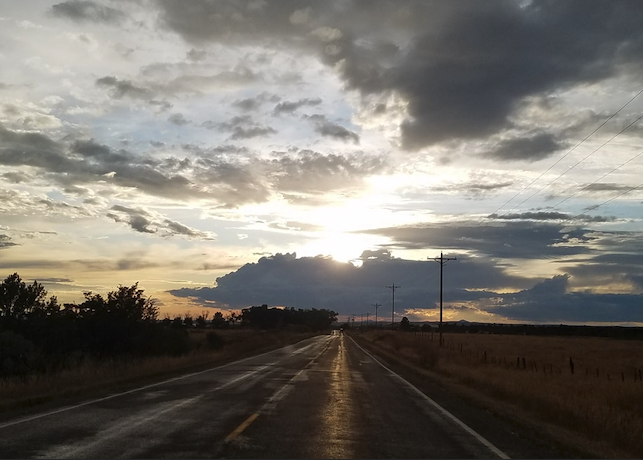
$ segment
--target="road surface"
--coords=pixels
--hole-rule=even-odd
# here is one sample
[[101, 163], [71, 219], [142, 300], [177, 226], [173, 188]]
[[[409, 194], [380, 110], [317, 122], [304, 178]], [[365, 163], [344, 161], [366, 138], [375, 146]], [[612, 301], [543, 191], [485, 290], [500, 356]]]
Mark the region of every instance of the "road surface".
[[348, 337], [335, 331], [332, 335], [318, 336], [278, 350], [215, 368], [75, 405], [0, 423], [0, 457], [7, 458], [462, 458], [556, 457], [560, 455], [516, 433], [513, 429], [487, 413], [469, 407], [451, 397], [449, 410], [396, 374]]

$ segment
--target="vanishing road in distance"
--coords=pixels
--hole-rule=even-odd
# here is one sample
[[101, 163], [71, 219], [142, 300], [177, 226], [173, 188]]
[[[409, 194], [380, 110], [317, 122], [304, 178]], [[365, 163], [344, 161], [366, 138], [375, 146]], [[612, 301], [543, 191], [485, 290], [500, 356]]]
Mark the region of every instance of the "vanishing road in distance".
[[420, 390], [391, 370], [347, 336], [334, 331], [331, 335], [318, 336], [278, 350], [200, 372], [83, 403], [0, 423], [0, 458], [377, 458], [554, 458], [562, 455], [531, 439], [489, 413], [471, 407], [437, 387]]

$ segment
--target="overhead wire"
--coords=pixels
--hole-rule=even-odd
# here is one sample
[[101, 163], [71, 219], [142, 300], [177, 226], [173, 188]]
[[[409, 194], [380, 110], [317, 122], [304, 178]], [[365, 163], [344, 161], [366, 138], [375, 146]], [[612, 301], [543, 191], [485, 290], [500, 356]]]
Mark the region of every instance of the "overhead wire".
[[538, 190], [528, 197], [519, 204], [507, 212], [511, 212], [511, 211], [516, 209], [529, 200], [544, 190], [588, 158], [601, 149], [610, 142], [628, 129], [633, 125], [643, 118], [643, 114], [636, 119], [608, 140], [602, 144], [569, 168], [547, 184], [543, 187]]
[[[569, 151], [543, 172], [529, 184], [523, 188], [512, 197], [493, 212], [490, 216], [493, 216], [527, 189], [529, 188], [574, 151], [588, 139], [598, 131], [621, 112], [634, 101], [637, 97], [643, 93], [643, 89], [642, 89], [620, 108], [573, 147]], [[509, 212], [517, 207], [513, 207]], [[522, 205], [526, 200], [521, 203]]]
[[643, 183], [642, 183], [637, 186], [629, 189], [603, 202], [597, 205], [593, 205], [587, 208], [581, 213], [573, 217], [572, 220], [580, 217], [584, 215], [584, 213], [588, 211], [592, 211], [602, 206], [611, 202], [620, 197], [633, 191], [638, 189], [643, 188]]
[[553, 206], [554, 210], [555, 209], [562, 204], [600, 181], [618, 170], [632, 161], [643, 155], [643, 150], [637, 154], [633, 157], [613, 169], [599, 178], [565, 198]]

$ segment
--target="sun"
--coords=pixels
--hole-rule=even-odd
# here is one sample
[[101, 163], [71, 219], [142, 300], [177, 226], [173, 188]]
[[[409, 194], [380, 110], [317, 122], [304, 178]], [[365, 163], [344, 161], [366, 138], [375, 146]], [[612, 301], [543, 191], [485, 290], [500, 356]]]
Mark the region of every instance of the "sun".
[[360, 261], [360, 257], [363, 251], [378, 246], [378, 244], [382, 244], [381, 237], [371, 235], [357, 234], [342, 232], [325, 232], [320, 238], [313, 241], [306, 245], [296, 252], [304, 256], [315, 256], [319, 255], [330, 256], [333, 260], [344, 263], [351, 262], [357, 265], [361, 265]]

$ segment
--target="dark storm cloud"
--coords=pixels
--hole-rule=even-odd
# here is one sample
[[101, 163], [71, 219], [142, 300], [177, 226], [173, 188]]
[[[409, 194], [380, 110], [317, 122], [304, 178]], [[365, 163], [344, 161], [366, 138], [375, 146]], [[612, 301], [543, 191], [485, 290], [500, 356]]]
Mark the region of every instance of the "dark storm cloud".
[[536, 285], [530, 289], [521, 291], [515, 294], [507, 294], [500, 296], [502, 300], [497, 306], [489, 307], [487, 311], [503, 316], [510, 320], [525, 322], [549, 322], [553, 323], [576, 322], [594, 323], [613, 322], [643, 322], [643, 311], [640, 307], [643, 301], [643, 295], [637, 294], [596, 294], [581, 292], [567, 292], [570, 279], [569, 275], [557, 275]]
[[304, 150], [294, 153], [278, 154], [278, 158], [272, 160], [271, 165], [276, 169], [272, 176], [277, 190], [287, 192], [302, 192], [309, 193], [329, 191], [335, 189], [347, 188], [361, 184], [364, 177], [379, 173], [387, 167], [387, 163], [383, 158], [364, 155], [343, 155], [325, 154], [308, 150]]
[[316, 131], [323, 136], [333, 138], [344, 141], [351, 141], [356, 144], [359, 144], [360, 137], [355, 133], [338, 124], [331, 122], [323, 115], [317, 115], [304, 116], [304, 119], [308, 119], [314, 126]]
[[[621, 247], [616, 249], [612, 252], [595, 255], [594, 257], [576, 261], [572, 260], [561, 262], [561, 269], [572, 276], [574, 280], [578, 280], [585, 285], [594, 286], [614, 285], [625, 286], [630, 285], [635, 292], [643, 292], [643, 266], [640, 247], [638, 251], [634, 248], [625, 248]], [[629, 253], [623, 251], [629, 249]]]
[[503, 140], [492, 150], [484, 154], [485, 157], [502, 161], [537, 161], [548, 157], [558, 151], [566, 147], [566, 145], [559, 143], [551, 133], [539, 133], [529, 137], [525, 137]]
[[[423, 262], [392, 258], [387, 250], [365, 251], [362, 256], [363, 266], [356, 267], [349, 263], [341, 263], [323, 256], [298, 258], [293, 254], [280, 254], [260, 258], [257, 263], [250, 263], [216, 280], [217, 286], [213, 288], [185, 288], [168, 291], [177, 297], [188, 297], [209, 306], [237, 308], [264, 304], [300, 308], [326, 308], [334, 310], [342, 316], [371, 309], [364, 307], [364, 298], [382, 304], [381, 317], [390, 319], [391, 295], [386, 286], [394, 283], [401, 286], [395, 293], [396, 322], [404, 315], [414, 314], [420, 320], [423, 312], [436, 314], [439, 301], [439, 264], [429, 261]], [[569, 274], [557, 275], [549, 279], [537, 280], [512, 276], [490, 259], [463, 257], [455, 261], [448, 267], [449, 275], [444, 281], [444, 291], [450, 307], [457, 311], [474, 310], [521, 322], [643, 322], [643, 312], [640, 308], [643, 295], [613, 295], [569, 292]], [[518, 288], [514, 293], [500, 293], [493, 290], [508, 287]]]
[[552, 260], [559, 270], [570, 274], [575, 285], [581, 287], [619, 285], [636, 292], [643, 290], [643, 239], [640, 232], [599, 231], [570, 226], [564, 222], [513, 221], [503, 225], [468, 225], [448, 223], [419, 227], [404, 227], [364, 231], [361, 233], [375, 233], [393, 238], [394, 243], [388, 246], [395, 248], [420, 249], [430, 247], [437, 247], [457, 252], [464, 251], [497, 260], [504, 260], [505, 264], [519, 266], [521, 260]]
[[[263, 44], [296, 47], [299, 51], [316, 52], [325, 63], [337, 70], [347, 87], [359, 90], [363, 95], [395, 92], [408, 101], [407, 118], [401, 124], [402, 146], [411, 150], [454, 139], [479, 138], [502, 132], [511, 127], [516, 108], [525, 98], [592, 83], [622, 75], [636, 76], [641, 68], [643, 52], [643, 4], [635, 0], [612, 1], [590, 0], [517, 2], [513, 0], [478, 2], [401, 2], [285, 1], [272, 3], [269, 8], [254, 8], [251, 1], [190, 2], [189, 6], [169, 0], [160, 3], [160, 23], [192, 42], [221, 41], [233, 45]], [[524, 145], [523, 158], [530, 160], [545, 157], [556, 146], [542, 137]], [[494, 158], [514, 158], [515, 149], [501, 149]]]
[[516, 259], [531, 259], [554, 258], [591, 252], [587, 245], [598, 237], [590, 230], [579, 228], [567, 228], [565, 224], [553, 223], [536, 223], [535, 222], [512, 222], [488, 225], [479, 223], [447, 223], [422, 226], [396, 227], [367, 230], [363, 232], [387, 236], [394, 240], [392, 246], [410, 249], [420, 249], [428, 247], [436, 247], [459, 251], [473, 251], [478, 254], [501, 258]]
[[[403, 286], [396, 294], [396, 309], [432, 308], [439, 299], [439, 265], [432, 262], [422, 262], [391, 258], [375, 258], [364, 256], [362, 266], [358, 268], [349, 263], [342, 263], [323, 256], [296, 258], [295, 254], [279, 254], [260, 258], [257, 263], [246, 264], [237, 270], [217, 279], [217, 288], [186, 288], [170, 291], [173, 295], [205, 301], [212, 301], [235, 308], [264, 304], [290, 306], [298, 308], [329, 308], [344, 314], [353, 313], [356, 305], [363, 305], [365, 298], [390, 306], [390, 292], [385, 286], [394, 282]], [[449, 290], [466, 280], [472, 288], [517, 286], [528, 287], [534, 282], [509, 275], [490, 261], [479, 259], [469, 259], [452, 274], [446, 286]], [[462, 291], [462, 298], [478, 298], [480, 294], [472, 294]]]
[[295, 112], [299, 108], [305, 106], [316, 106], [321, 104], [322, 100], [319, 98], [309, 99], [311, 98], [306, 98], [293, 102], [285, 101], [276, 105], [273, 111], [274, 114], [278, 115], [286, 113], [291, 114]]
[[113, 24], [120, 23], [126, 16], [122, 11], [96, 3], [92, 1], [76, 0], [70, 0], [52, 6], [51, 11], [54, 16], [66, 18], [79, 22], [91, 22]]

